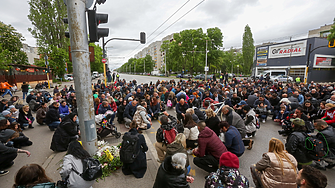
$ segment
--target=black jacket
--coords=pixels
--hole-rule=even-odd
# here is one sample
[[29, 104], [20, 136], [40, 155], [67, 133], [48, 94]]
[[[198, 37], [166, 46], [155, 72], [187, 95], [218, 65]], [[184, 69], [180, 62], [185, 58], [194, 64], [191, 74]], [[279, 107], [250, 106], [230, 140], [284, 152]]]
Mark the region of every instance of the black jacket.
[[24, 123], [29, 123], [29, 122], [26, 118], [26, 117], [31, 120], [32, 120], [33, 116], [32, 116], [30, 108], [27, 114], [24, 113], [22, 108], [19, 109], [19, 114], [17, 122], [22, 125]]
[[59, 114], [59, 110], [52, 105], [49, 106], [49, 110], [46, 114], [46, 118], [45, 120], [46, 124], [50, 124], [55, 121], [59, 121], [60, 116]]
[[[218, 94], [218, 96], [217, 96], [219, 101], [217, 102], [223, 102], [223, 98], [222, 95]], [[212, 94], [212, 98], [214, 101], [216, 97], [213, 95]]]
[[302, 132], [292, 132], [287, 138], [287, 140], [285, 146], [287, 151], [295, 157], [298, 163], [307, 163], [311, 161], [313, 161], [308, 157], [306, 148], [304, 147], [305, 145], [306, 134]]
[[68, 146], [71, 141], [76, 139], [76, 135], [78, 135], [78, 124], [68, 117], [65, 117], [58, 127], [54, 133], [51, 144], [50, 148], [51, 150], [60, 152], [67, 151]]
[[170, 156], [168, 157], [166, 157], [166, 158], [162, 164], [160, 166], [157, 173], [155, 182], [153, 188], [189, 188], [188, 182], [186, 180], [186, 176], [183, 169], [176, 169], [172, 166], [171, 161], [172, 163], [172, 157]]
[[196, 115], [197, 115], [199, 120], [204, 121], [205, 120], [205, 116], [203, 112], [197, 108], [194, 108], [194, 111]]
[[[329, 148], [329, 149], [334, 155], [335, 153], [335, 135], [334, 128], [332, 126], [328, 126], [327, 128], [317, 133], [316, 138], [323, 141], [324, 146], [326, 151], [328, 150], [327, 147], [327, 143]], [[326, 138], [326, 142], [325, 140]]]
[[206, 126], [213, 130], [216, 134], [218, 137], [220, 134], [220, 129], [218, 123], [219, 125], [220, 121], [218, 117], [216, 116], [210, 118], [205, 120]]
[[[141, 134], [139, 134], [139, 138], [137, 142], [137, 151], [139, 151], [139, 153], [137, 157], [134, 161], [133, 163], [123, 163], [122, 171], [125, 175], [132, 174], [137, 178], [142, 178], [144, 175], [146, 171], [147, 167], [146, 153], [144, 153], [148, 151], [148, 149], [144, 136]], [[128, 131], [132, 134], [130, 135], [134, 135], [137, 133], [137, 129], [133, 128]]]
[[29, 85], [27, 84], [22, 84], [21, 86], [22, 92], [28, 92], [29, 88]]

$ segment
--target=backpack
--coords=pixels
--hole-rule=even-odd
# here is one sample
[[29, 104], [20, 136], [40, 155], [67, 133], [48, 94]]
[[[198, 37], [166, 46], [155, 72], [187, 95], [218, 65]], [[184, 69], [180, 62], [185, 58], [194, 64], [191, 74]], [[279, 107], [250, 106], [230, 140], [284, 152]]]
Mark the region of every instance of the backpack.
[[[325, 149], [323, 141], [316, 138], [311, 137], [304, 133], [305, 137], [306, 135], [304, 146], [307, 152], [307, 155], [310, 159], [315, 160], [319, 160], [322, 158], [326, 157], [328, 154], [328, 143], [326, 143], [327, 145], [327, 152]], [[324, 135], [321, 132], [322, 136]]]
[[167, 103], [167, 107], [171, 108], [172, 107], [172, 103], [171, 100], [168, 100]]
[[167, 144], [167, 145], [172, 143], [175, 139], [175, 138], [178, 133], [176, 129], [175, 128], [171, 128], [173, 129], [167, 130], [163, 129], [163, 136], [165, 144]]
[[90, 157], [82, 160], [83, 166], [83, 173], [80, 174], [78, 171], [72, 168], [72, 170], [80, 176], [86, 181], [91, 181], [101, 177], [102, 175], [102, 167], [100, 162], [98, 160]]
[[126, 132], [122, 138], [123, 140], [121, 145], [120, 154], [120, 160], [124, 163], [133, 163], [134, 161], [137, 157], [140, 151], [139, 150], [137, 147], [137, 142], [139, 139], [139, 133], [133, 135], [129, 132]]

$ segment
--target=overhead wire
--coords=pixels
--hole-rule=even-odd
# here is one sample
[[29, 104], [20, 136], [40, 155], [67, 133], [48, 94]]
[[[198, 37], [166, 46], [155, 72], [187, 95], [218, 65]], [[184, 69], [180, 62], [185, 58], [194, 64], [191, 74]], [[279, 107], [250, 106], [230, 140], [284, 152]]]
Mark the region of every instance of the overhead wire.
[[[149, 38], [159, 29], [168, 21], [178, 12], [189, 2], [191, 1], [189, 0], [186, 2], [180, 7], [168, 18], [159, 26], [147, 37], [147, 39]], [[142, 45], [140, 43], [133, 51], [126, 56], [127, 57], [131, 54], [140, 46]]]

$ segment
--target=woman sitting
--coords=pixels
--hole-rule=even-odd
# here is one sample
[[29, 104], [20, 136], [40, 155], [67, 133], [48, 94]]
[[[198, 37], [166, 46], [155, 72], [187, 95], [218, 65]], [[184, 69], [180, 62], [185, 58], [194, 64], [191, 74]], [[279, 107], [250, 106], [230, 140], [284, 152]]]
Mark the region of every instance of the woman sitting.
[[[184, 134], [182, 133], [176, 134], [175, 141], [170, 144], [167, 145], [167, 148], [165, 157], [171, 156], [177, 153], [182, 153], [187, 154], [186, 147], [186, 138]], [[188, 157], [186, 157], [187, 161], [186, 160], [186, 165], [187, 171], [185, 171], [186, 176], [189, 172], [191, 168], [190, 164], [189, 166], [189, 161]]]
[[219, 125], [220, 121], [215, 112], [210, 108], [209, 108], [205, 110], [207, 117], [207, 119], [205, 121], [206, 125], [215, 132], [218, 137], [220, 134], [220, 129], [218, 125]]
[[[147, 170], [146, 153], [148, 150], [144, 136], [138, 132], [138, 127], [135, 121], [133, 120], [130, 124], [130, 129], [128, 133], [127, 134], [135, 135], [138, 134], [137, 149], [136, 147], [136, 149], [139, 153], [133, 163], [123, 163], [122, 170], [122, 171], [124, 175], [128, 175], [132, 174], [137, 178], [142, 178]], [[125, 137], [124, 135], [123, 140]]]
[[320, 119], [323, 117], [324, 117], [326, 111], [325, 104], [326, 106], [326, 102], [325, 101], [321, 101], [318, 109], [317, 110], [316, 114], [312, 115], [311, 117], [313, 120]]
[[166, 157], [164, 161], [160, 166], [158, 170], [153, 188], [176, 188], [174, 187], [183, 188], [189, 188], [188, 182], [191, 183], [194, 181], [194, 178], [185, 175], [185, 167], [187, 160], [187, 155], [183, 153], [177, 153], [172, 156]]
[[17, 122], [20, 124], [22, 130], [26, 129], [25, 128], [25, 127], [34, 128], [32, 125], [35, 119], [32, 115], [31, 111], [28, 105], [26, 105], [22, 107], [19, 111], [19, 117]]
[[262, 187], [267, 188], [265, 187], [280, 188], [284, 187], [287, 188], [296, 188], [297, 162], [295, 158], [290, 154], [284, 150], [284, 145], [279, 139], [273, 138], [269, 141], [269, 148], [268, 152], [263, 154], [262, 159], [255, 164], [251, 166], [251, 173], [256, 187]]
[[199, 131], [197, 125], [192, 118], [192, 115], [189, 113], [185, 113], [184, 129], [184, 133], [186, 137], [186, 145], [189, 149], [188, 153], [191, 153], [192, 149], [196, 148], [198, 145], [198, 139]]
[[316, 110], [314, 106], [312, 105], [311, 101], [307, 100], [303, 103], [303, 113], [306, 114], [306, 115], [311, 122], [313, 116], [316, 114]]
[[[82, 160], [90, 157], [90, 155], [82, 146], [78, 141], [72, 141], [69, 145], [67, 155], [64, 157], [63, 161], [63, 165], [61, 171], [59, 172], [61, 176], [62, 180], [68, 182], [67, 185], [68, 188], [90, 188], [93, 184], [95, 182], [94, 180], [90, 181], [85, 181], [80, 175], [83, 171], [83, 165]], [[78, 175], [75, 171], [79, 172], [79, 174]]]
[[55, 182], [54, 184], [52, 180], [52, 179], [47, 176], [44, 169], [39, 165], [37, 164], [30, 164], [22, 167], [20, 169], [17, 173], [15, 177], [15, 184], [12, 186], [15, 188], [27, 188], [25, 187], [34, 188], [56, 188]]
[[50, 149], [54, 151], [62, 152], [63, 151], [67, 151], [69, 143], [74, 140], [78, 139], [80, 134], [79, 126], [76, 122], [77, 118], [77, 114], [72, 113], [68, 115], [64, 117], [64, 118], [56, 130], [53, 136]]
[[14, 134], [15, 136], [16, 137], [10, 140], [13, 141], [14, 144], [12, 145], [16, 148], [21, 148], [23, 146], [29, 146], [33, 144], [29, 139], [29, 138], [25, 136], [22, 132], [22, 131], [19, 127], [18, 123], [16, 122], [11, 123], [8, 127], [8, 129], [10, 129], [16, 132]]

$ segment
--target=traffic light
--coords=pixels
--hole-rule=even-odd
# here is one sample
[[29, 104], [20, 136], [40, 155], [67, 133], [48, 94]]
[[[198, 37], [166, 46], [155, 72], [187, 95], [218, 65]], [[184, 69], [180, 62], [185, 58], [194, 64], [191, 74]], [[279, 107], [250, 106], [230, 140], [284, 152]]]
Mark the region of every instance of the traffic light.
[[50, 66], [48, 65], [46, 70], [45, 71], [46, 73], [50, 73]]
[[146, 42], [146, 34], [143, 32], [141, 32], [140, 35], [140, 42], [141, 44], [145, 44]]
[[109, 28], [98, 28], [98, 25], [102, 23], [107, 23], [108, 21], [108, 14], [106, 14], [96, 13], [96, 10], [94, 9], [92, 10], [87, 10], [88, 14], [89, 32], [90, 42], [98, 42], [101, 37], [107, 37], [109, 34]]
[[329, 41], [328, 46], [330, 48], [335, 48], [335, 39], [331, 41]]

